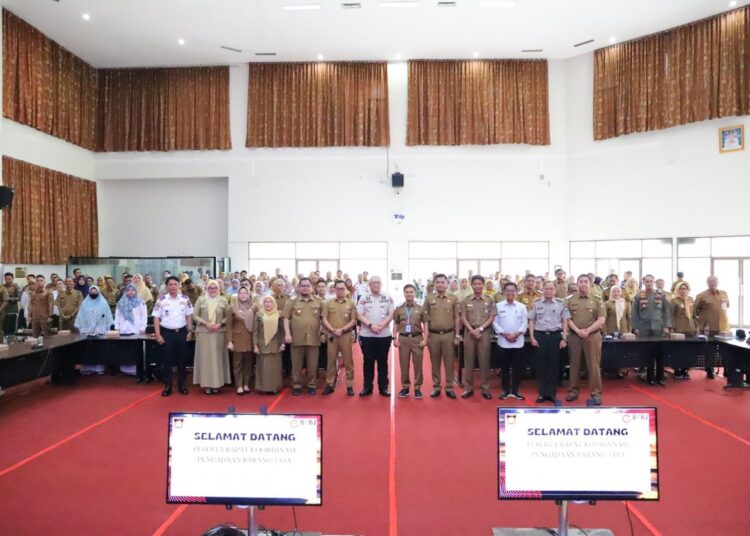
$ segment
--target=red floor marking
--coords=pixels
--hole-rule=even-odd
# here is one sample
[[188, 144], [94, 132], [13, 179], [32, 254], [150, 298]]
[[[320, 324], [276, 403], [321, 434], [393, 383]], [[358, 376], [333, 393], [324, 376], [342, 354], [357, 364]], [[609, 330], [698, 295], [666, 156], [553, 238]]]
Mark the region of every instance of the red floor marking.
[[148, 400], [155, 397], [161, 393], [160, 389], [126, 406], [104, 418], [92, 424], [87, 426], [55, 443], [35, 453], [8, 467], [0, 472], [1, 477], [21, 467], [47, 453], [67, 443], [93, 429], [109, 421]]
[[[187, 508], [186, 503], [176, 508], [164, 522], [158, 528], [153, 534], [152, 536], [162, 536], [166, 531], [184, 512]], [[278, 405], [288, 392], [288, 389], [285, 388], [274, 400], [268, 407], [268, 412], [270, 412]]]
[[727, 429], [717, 424], [698, 415], [679, 405], [663, 398], [657, 395], [655, 395], [644, 389], [628, 384], [628, 387], [660, 402], [692, 418], [733, 438], [747, 446], [750, 446], [750, 440], [738, 435]]
[[391, 363], [393, 364], [391, 376], [391, 384], [390, 388], [391, 392], [390, 403], [390, 434], [389, 457], [389, 536], [397, 536], [397, 506], [396, 483], [396, 433], [395, 410], [395, 399], [396, 395], [395, 388], [395, 359], [396, 359], [394, 347], [391, 347], [390, 351], [391, 355]]
[[641, 522], [648, 531], [654, 536], [662, 536], [662, 533], [656, 529], [650, 521], [633, 506], [629, 502], [623, 501], [627, 509], [633, 513]]

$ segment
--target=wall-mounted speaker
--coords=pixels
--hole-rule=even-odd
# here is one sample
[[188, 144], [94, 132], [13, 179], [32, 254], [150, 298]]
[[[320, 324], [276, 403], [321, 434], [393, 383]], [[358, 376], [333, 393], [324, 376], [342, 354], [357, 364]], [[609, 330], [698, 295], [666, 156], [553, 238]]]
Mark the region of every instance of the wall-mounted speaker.
[[392, 187], [395, 188], [400, 188], [404, 187], [404, 176], [401, 172], [396, 172], [391, 175], [392, 181]]
[[11, 208], [14, 195], [14, 189], [9, 187], [4, 186], [0, 186], [0, 210], [7, 208]]

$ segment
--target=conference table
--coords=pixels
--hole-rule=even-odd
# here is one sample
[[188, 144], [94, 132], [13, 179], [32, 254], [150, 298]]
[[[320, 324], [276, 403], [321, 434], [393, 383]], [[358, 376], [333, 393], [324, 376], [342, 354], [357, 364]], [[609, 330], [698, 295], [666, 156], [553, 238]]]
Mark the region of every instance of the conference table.
[[[8, 387], [48, 376], [53, 383], [68, 381], [75, 375], [75, 364], [100, 364], [114, 366], [139, 364], [143, 366], [150, 364], [160, 367], [162, 361], [161, 346], [157, 344], [152, 334], [93, 338], [78, 334], [48, 336], [44, 340], [44, 346], [40, 348], [30, 346], [24, 342], [9, 345], [8, 350], [0, 351], [0, 387]], [[650, 380], [654, 373], [663, 378], [663, 367], [685, 368], [724, 367], [727, 374], [726, 388], [747, 388], [742, 376], [750, 369], [750, 341], [710, 337], [705, 339], [695, 337], [683, 340], [655, 337], [638, 337], [634, 339], [603, 339], [601, 367], [606, 370], [616, 370], [622, 368], [643, 368], [649, 370]], [[491, 368], [503, 368], [500, 350], [493, 337], [491, 359]], [[527, 344], [525, 348], [525, 362], [533, 365], [534, 348]], [[193, 364], [195, 343], [191, 341], [188, 345], [188, 366]], [[567, 364], [567, 350], [561, 350], [561, 363]], [[458, 354], [463, 368], [463, 351]]]

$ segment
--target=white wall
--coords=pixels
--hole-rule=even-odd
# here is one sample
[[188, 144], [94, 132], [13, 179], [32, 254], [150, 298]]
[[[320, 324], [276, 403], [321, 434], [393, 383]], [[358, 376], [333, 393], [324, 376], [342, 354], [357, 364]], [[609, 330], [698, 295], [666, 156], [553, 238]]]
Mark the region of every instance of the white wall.
[[720, 154], [718, 150], [718, 128], [724, 126], [746, 124], [746, 135], [750, 130], [749, 117], [730, 117], [696, 123], [659, 131], [635, 134], [598, 142], [593, 141], [593, 54], [587, 54], [567, 61], [565, 81], [567, 124], [569, 198], [568, 211], [568, 236], [570, 240], [614, 238], [632, 238], [750, 234], [750, 218], [746, 217], [750, 171], [750, 147], [740, 152]]
[[227, 256], [227, 182], [225, 178], [198, 179], [174, 179], [155, 180], [114, 180], [100, 181], [98, 185], [99, 215], [100, 256]]

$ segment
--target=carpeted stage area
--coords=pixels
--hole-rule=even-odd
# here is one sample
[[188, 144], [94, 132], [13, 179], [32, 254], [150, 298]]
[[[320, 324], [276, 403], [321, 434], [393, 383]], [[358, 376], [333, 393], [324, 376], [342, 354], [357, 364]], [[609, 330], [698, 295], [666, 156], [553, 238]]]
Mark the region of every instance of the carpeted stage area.
[[[277, 396], [248, 395], [240, 398], [229, 387], [221, 395], [206, 396], [195, 387], [188, 396], [161, 397], [159, 384], [135, 385], [131, 377], [81, 377], [75, 386], [50, 386], [41, 381], [10, 388], [0, 402], [0, 535], [200, 535], [204, 529], [228, 520], [244, 527], [247, 511], [213, 506], [165, 505], [167, 414], [171, 411], [224, 411], [231, 404], [240, 412], [257, 412], [263, 403], [276, 413], [314, 412], [324, 414], [324, 445], [323, 506], [296, 508], [299, 529], [332, 534], [362, 534], [370, 536], [417, 536], [490, 535], [492, 526], [556, 526], [556, 507], [552, 502], [501, 502], [496, 499], [496, 406], [534, 403], [536, 392], [531, 380], [521, 387], [528, 400], [498, 400], [499, 379], [494, 377], [494, 399], [488, 402], [477, 394], [469, 400], [429, 399], [430, 384], [423, 386], [424, 400], [394, 398], [399, 386], [395, 384], [391, 400], [375, 395], [366, 399], [347, 397], [341, 385], [331, 397], [292, 397], [288, 389]], [[635, 535], [745, 535], [750, 533], [750, 403], [750, 392], [723, 390], [724, 379], [706, 380], [704, 372], [692, 371], [692, 381], [668, 381], [666, 388], [646, 386], [631, 375], [627, 380], [604, 380], [603, 405], [655, 405], [659, 410], [661, 501], [649, 503], [602, 502], [595, 506], [571, 505], [570, 522], [578, 526], [611, 528], [617, 536], [630, 534], [628, 508]], [[274, 507], [259, 513], [259, 523], [270, 528], [290, 530], [294, 526], [292, 508]], [[361, 388], [360, 356], [357, 350], [356, 389]], [[429, 360], [425, 358], [425, 379], [429, 382]]]

